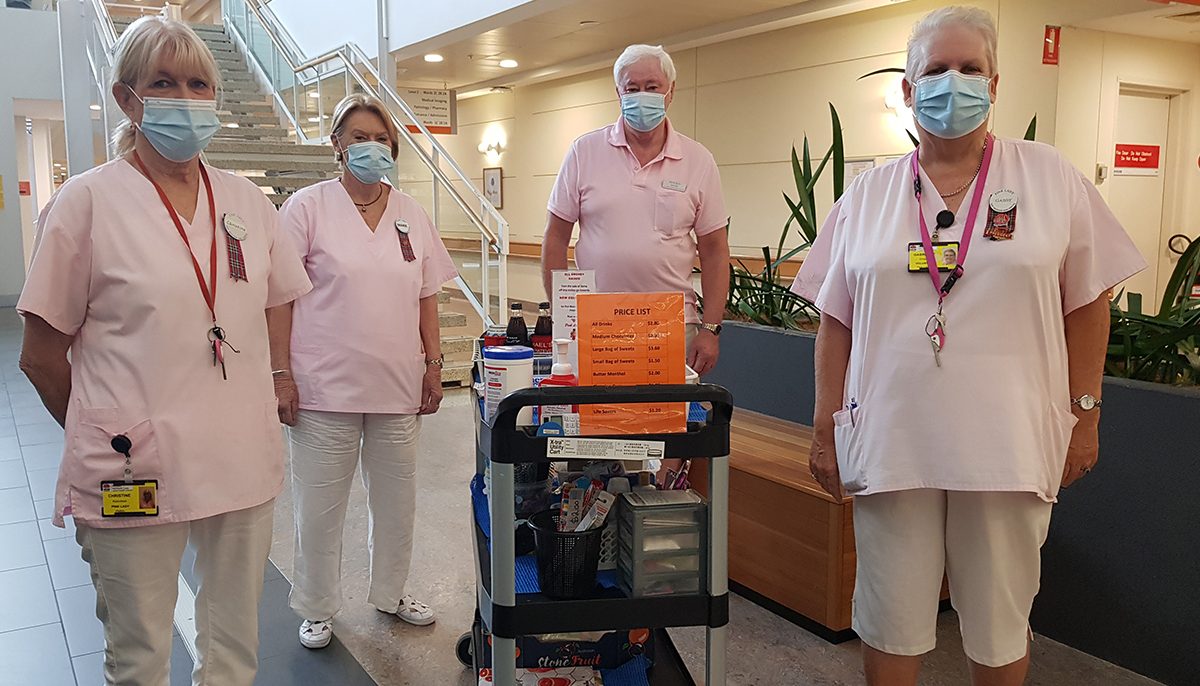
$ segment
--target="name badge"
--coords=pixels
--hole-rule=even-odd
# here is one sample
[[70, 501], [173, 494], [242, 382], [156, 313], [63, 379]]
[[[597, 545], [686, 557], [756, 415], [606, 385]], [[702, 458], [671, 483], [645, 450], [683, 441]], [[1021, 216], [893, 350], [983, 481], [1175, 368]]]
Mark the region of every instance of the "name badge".
[[660, 186], [665, 189], [677, 192], [685, 192], [687, 189], [687, 184], [678, 181], [664, 180]]
[[131, 517], [158, 516], [157, 491], [158, 480], [134, 480], [129, 482], [123, 481], [101, 481], [102, 517]]
[[237, 214], [231, 213], [226, 213], [223, 217], [223, 225], [226, 232], [229, 237], [236, 241], [241, 241], [246, 239], [248, 235], [248, 229], [244, 221]]
[[[944, 272], [952, 271], [958, 264], [959, 242], [934, 242], [933, 250], [938, 270]], [[927, 271], [928, 265], [922, 242], [913, 242], [908, 244], [908, 272], [913, 273]]]

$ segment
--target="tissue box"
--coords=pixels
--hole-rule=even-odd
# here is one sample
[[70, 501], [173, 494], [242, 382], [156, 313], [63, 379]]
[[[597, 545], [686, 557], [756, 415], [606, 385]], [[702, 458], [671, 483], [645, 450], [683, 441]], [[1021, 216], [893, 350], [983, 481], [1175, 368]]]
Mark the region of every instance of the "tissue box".
[[[628, 630], [594, 634], [524, 636], [517, 638], [517, 667], [529, 669], [538, 668], [543, 669], [585, 667], [592, 669], [615, 669], [642, 654], [653, 660], [653, 634], [647, 629]], [[491, 637], [487, 635], [483, 651], [482, 664], [492, 665]]]
[[[590, 668], [552, 669], [525, 669], [517, 668], [516, 673], [516, 686], [602, 686], [603, 682], [600, 673]], [[485, 668], [480, 671], [479, 678], [479, 686], [491, 686], [493, 682], [491, 670]]]

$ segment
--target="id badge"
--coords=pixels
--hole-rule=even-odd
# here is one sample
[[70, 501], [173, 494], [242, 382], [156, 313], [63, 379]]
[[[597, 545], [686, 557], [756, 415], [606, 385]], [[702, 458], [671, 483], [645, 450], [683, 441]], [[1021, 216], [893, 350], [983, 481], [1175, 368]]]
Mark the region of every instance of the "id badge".
[[101, 481], [102, 517], [129, 517], [158, 516], [157, 488], [158, 484], [157, 480], [135, 480], [131, 482], [119, 481]]
[[[939, 271], [944, 272], [952, 271], [958, 264], [959, 242], [937, 242], [932, 244], [933, 250]], [[913, 242], [908, 244], [908, 271], [912, 273], [925, 272], [927, 268], [927, 261], [922, 242]]]

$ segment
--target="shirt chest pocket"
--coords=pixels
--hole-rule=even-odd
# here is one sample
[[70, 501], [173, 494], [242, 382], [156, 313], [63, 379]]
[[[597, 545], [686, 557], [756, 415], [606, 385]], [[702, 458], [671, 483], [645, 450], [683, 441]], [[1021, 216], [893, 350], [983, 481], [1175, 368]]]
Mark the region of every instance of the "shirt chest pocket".
[[654, 224], [656, 231], [669, 238], [675, 238], [689, 233], [693, 227], [695, 216], [695, 211], [690, 198], [686, 192], [659, 187], [656, 191], [654, 207]]

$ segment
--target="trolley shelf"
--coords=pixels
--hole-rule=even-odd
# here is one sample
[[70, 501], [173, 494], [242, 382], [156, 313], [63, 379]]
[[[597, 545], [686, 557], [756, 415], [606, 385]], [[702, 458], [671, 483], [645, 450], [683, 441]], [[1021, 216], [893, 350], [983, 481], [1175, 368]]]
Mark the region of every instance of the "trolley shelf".
[[478, 556], [477, 577], [480, 581], [480, 612], [485, 624], [494, 635], [508, 637], [556, 633], [634, 629], [647, 627], [724, 626], [728, 621], [728, 595], [711, 596], [705, 593], [697, 594], [631, 598], [618, 589], [607, 589], [592, 598], [573, 600], [552, 599], [542, 594], [518, 594], [515, 609], [492, 604], [490, 568], [491, 561], [486, 539], [480, 527], [474, 526]]

